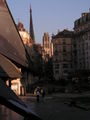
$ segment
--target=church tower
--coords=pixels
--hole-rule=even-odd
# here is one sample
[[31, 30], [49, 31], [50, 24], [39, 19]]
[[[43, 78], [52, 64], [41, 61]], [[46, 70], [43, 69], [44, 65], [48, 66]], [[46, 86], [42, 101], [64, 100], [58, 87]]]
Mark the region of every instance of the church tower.
[[32, 13], [32, 9], [30, 5], [30, 35], [33, 41], [33, 43], [35, 43], [35, 39], [33, 26]]
[[48, 32], [45, 32], [43, 36], [43, 58], [44, 58], [48, 56], [50, 57], [51, 55], [51, 47], [49, 34]]

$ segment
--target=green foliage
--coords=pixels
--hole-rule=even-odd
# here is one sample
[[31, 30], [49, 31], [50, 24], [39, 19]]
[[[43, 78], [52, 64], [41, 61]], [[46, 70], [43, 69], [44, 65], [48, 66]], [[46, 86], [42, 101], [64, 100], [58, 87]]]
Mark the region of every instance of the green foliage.
[[49, 81], [53, 80], [53, 68], [52, 59], [50, 58], [49, 57], [48, 61], [45, 62], [44, 67], [44, 75], [47, 79]]
[[42, 63], [43, 63], [42, 59], [42, 55], [40, 54], [36, 45], [33, 45], [33, 56], [31, 56], [32, 58], [30, 62], [31, 63], [30, 66], [31, 71], [33, 71], [33, 74], [40, 77], [42, 76], [42, 65], [43, 67]]

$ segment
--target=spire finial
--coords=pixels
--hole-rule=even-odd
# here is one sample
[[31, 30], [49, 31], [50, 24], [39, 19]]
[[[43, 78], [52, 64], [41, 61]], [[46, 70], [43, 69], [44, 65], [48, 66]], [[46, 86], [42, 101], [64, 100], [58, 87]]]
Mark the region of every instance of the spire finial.
[[30, 3], [30, 12], [32, 12], [32, 8]]
[[33, 41], [34, 42], [35, 42], [35, 38], [34, 33], [33, 25], [32, 12], [31, 3], [30, 5], [30, 35]]

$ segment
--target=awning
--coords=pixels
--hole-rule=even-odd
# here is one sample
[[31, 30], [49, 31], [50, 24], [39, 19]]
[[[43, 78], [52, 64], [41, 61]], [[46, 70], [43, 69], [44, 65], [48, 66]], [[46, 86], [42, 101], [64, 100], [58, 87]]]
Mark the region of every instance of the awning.
[[2, 54], [11, 60], [21, 65], [26, 67], [28, 66], [28, 62], [27, 57], [26, 50], [22, 40], [18, 31], [16, 25], [9, 9], [5, 1], [6, 0], [0, 0], [0, 53]]
[[20, 78], [21, 77], [21, 73], [19, 69], [8, 59], [2, 55], [0, 53], [0, 77], [14, 78]]

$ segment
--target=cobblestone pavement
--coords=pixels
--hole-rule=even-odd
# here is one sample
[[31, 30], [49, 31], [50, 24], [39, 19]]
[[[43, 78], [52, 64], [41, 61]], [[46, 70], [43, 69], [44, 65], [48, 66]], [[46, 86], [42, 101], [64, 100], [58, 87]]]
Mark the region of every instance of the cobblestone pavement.
[[23, 120], [23, 117], [18, 114], [14, 112], [2, 105], [0, 105], [0, 120]]
[[28, 104], [29, 104], [33, 111], [35, 111], [42, 119], [43, 120], [90, 120], [90, 111], [86, 111], [83, 109], [77, 108], [73, 106], [70, 106], [64, 103], [69, 100], [67, 99], [70, 98], [70, 94], [69, 97], [63, 96], [65, 97], [58, 96], [52, 95], [54, 96], [47, 96], [44, 101], [44, 103], [40, 97], [40, 101], [38, 104], [35, 97], [29, 98], [28, 96], [25, 100], [25, 97], [23, 100]]
[[[20, 97], [25, 103], [29, 105], [31, 109], [39, 115], [42, 119], [43, 120], [90, 120], [90, 110], [87, 111], [83, 109], [68, 105], [69, 104], [65, 104], [72, 98], [70, 97], [74, 98], [79, 96], [81, 95], [74, 94], [76, 95], [68, 94], [55, 94], [47, 96], [46, 96], [44, 100], [44, 102], [40, 96], [40, 100], [38, 104], [35, 96], [31, 95], [24, 96]], [[3, 106], [0, 106], [0, 120], [23, 120], [23, 117], [8, 109]], [[86, 97], [86, 94], [85, 95]]]

